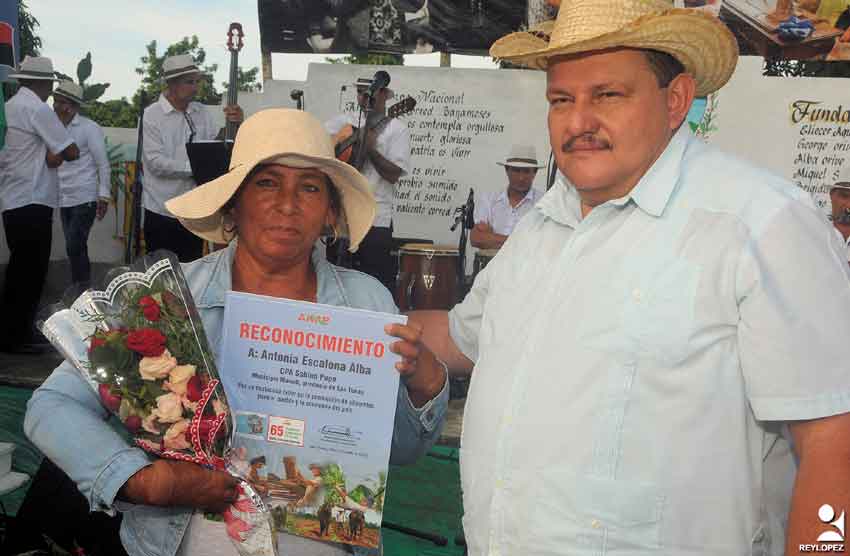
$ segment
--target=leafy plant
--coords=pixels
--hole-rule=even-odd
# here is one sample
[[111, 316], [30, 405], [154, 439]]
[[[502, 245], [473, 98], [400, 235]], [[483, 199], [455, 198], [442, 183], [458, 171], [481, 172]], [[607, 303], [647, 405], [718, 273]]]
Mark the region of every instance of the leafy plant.
[[[101, 83], [87, 84], [86, 81], [92, 74], [92, 65], [91, 52], [87, 52], [86, 56], [78, 62], [76, 71], [78, 83], [83, 90], [83, 100], [87, 103], [95, 101], [102, 96], [110, 85], [109, 83]], [[61, 79], [70, 81], [74, 81], [71, 77], [60, 72], [56, 72], [57, 76]]]

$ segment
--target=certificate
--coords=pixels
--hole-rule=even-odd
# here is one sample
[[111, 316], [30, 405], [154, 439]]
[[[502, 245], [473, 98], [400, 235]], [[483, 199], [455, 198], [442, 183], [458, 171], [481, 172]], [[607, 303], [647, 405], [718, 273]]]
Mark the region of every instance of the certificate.
[[377, 548], [386, 487], [386, 480], [400, 377], [394, 365], [400, 358], [388, 349], [396, 339], [383, 332], [387, 323], [406, 323], [406, 316], [231, 292], [227, 293], [220, 356], [220, 374], [234, 418], [230, 467], [249, 479], [271, 508], [278, 530], [326, 541]]

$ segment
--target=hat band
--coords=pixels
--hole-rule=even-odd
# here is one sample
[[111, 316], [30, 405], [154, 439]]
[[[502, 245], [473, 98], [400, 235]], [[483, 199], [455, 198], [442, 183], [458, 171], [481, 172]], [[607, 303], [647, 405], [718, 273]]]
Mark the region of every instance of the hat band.
[[538, 165], [538, 161], [536, 159], [526, 158], [507, 158], [504, 164], [509, 165], [512, 163], [525, 163], [529, 164]]
[[184, 73], [189, 70], [200, 73], [200, 70], [194, 65], [190, 65], [192, 66], [188, 66], [167, 71], [163, 72], [163, 77], [167, 78], [170, 76], [177, 74]]
[[52, 78], [56, 75], [52, 72], [45, 72], [33, 70], [22, 70], [17, 71], [19, 75], [31, 75], [37, 77], [45, 77]]
[[62, 96], [71, 100], [79, 104], [83, 104], [83, 100], [79, 97], [69, 92], [64, 91], [60, 89], [58, 89], [53, 92], [54, 96], [57, 95]]

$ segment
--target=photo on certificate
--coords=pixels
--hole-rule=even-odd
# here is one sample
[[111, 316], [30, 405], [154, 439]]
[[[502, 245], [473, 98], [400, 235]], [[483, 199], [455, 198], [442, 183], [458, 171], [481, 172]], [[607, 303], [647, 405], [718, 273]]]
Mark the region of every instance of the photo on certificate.
[[407, 321], [404, 316], [229, 292], [226, 301], [220, 368], [235, 420], [228, 466], [246, 477], [270, 508], [278, 530], [319, 540], [377, 548], [379, 541], [389, 457], [400, 377], [394, 366], [398, 358], [388, 347], [395, 340], [383, 331], [386, 323]]

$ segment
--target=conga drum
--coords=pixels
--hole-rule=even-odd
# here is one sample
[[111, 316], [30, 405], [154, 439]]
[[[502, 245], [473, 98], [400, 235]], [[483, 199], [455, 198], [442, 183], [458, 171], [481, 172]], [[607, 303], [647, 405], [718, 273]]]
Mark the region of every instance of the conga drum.
[[450, 246], [415, 243], [409, 243], [401, 246], [399, 250], [399, 267], [395, 295], [395, 301], [401, 311], [419, 309], [450, 309], [457, 301], [457, 271], [458, 249]]
[[483, 270], [490, 261], [498, 253], [499, 249], [478, 249], [475, 253], [473, 264], [473, 281], [480, 271]]

